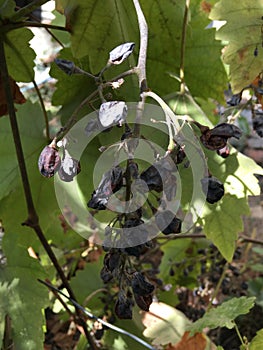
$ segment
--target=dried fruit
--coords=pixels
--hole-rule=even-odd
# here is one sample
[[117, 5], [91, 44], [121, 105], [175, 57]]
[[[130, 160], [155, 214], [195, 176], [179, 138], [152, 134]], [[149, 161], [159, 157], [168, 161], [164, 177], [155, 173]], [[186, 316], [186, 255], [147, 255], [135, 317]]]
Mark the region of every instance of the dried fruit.
[[259, 112], [253, 120], [253, 128], [260, 137], [263, 137], [263, 114], [259, 114]]
[[199, 137], [201, 141], [205, 147], [211, 150], [218, 150], [224, 148], [227, 144], [228, 138], [233, 137], [237, 138], [238, 139], [241, 137], [242, 133], [240, 129], [236, 126], [232, 124], [224, 123], [219, 124], [212, 129], [211, 129], [196, 122], [195, 123], [200, 129], [202, 133], [203, 134]]
[[131, 297], [131, 295], [126, 295], [122, 289], [119, 293], [117, 301], [115, 305], [115, 312], [117, 316], [121, 319], [132, 319], [132, 313], [133, 301]]
[[45, 147], [44, 148], [41, 153], [38, 160], [38, 167], [40, 172], [43, 176], [48, 178], [53, 177], [55, 173], [59, 170], [61, 163], [61, 159], [57, 149], [56, 148], [54, 140], [51, 144]]
[[218, 201], [223, 197], [224, 193], [224, 187], [222, 183], [216, 178], [212, 176], [207, 176], [209, 177], [204, 177], [201, 181], [203, 191], [206, 195], [206, 199], [208, 203], [213, 204]]
[[58, 58], [54, 60], [54, 61], [60, 69], [66, 73], [67, 75], [71, 75], [75, 73], [75, 64], [71, 61], [64, 59], [58, 59]]
[[123, 181], [123, 174], [122, 169], [118, 166], [116, 166], [104, 174], [100, 183], [97, 189], [93, 192], [92, 197], [88, 203], [88, 207], [99, 210], [103, 210], [105, 209], [109, 199], [112, 194], [116, 192], [122, 187]]
[[221, 156], [223, 158], [227, 158], [229, 156], [230, 152], [230, 150], [228, 146], [226, 145], [224, 148], [217, 150], [217, 154]]
[[99, 120], [101, 124], [104, 128], [108, 128], [114, 125], [122, 125], [126, 118], [128, 109], [127, 106], [124, 101], [109, 101], [111, 102], [106, 102], [101, 104], [99, 112]]
[[171, 173], [171, 172], [176, 170], [177, 169], [175, 164], [171, 158], [172, 157], [165, 157], [155, 163], [149, 167], [143, 172], [141, 173], [140, 178], [142, 180], [147, 184], [149, 191], [154, 190], [159, 193], [163, 191], [164, 183], [170, 181]]
[[237, 94], [232, 95], [232, 97], [227, 100], [227, 104], [231, 106], [236, 106], [241, 102], [242, 96], [242, 92]]
[[148, 295], [152, 293], [154, 289], [154, 287], [151, 283], [147, 282], [144, 276], [141, 272], [135, 272], [132, 276], [131, 285], [133, 292], [141, 296], [143, 296]]
[[61, 166], [58, 172], [58, 174], [61, 180], [67, 182], [71, 182], [77, 174], [79, 174], [81, 170], [80, 163], [79, 161], [71, 157], [69, 153], [65, 148], [63, 151], [63, 157], [61, 162]]
[[135, 293], [134, 292], [134, 297], [135, 301], [139, 308], [143, 310], [144, 311], [149, 311], [149, 308], [152, 302], [152, 296], [151, 294], [142, 296]]
[[126, 247], [124, 250], [125, 253], [130, 256], [134, 256], [138, 258], [147, 250], [146, 246], [143, 244], [139, 245], [130, 247]]
[[156, 213], [155, 218], [156, 223], [161, 232], [166, 235], [171, 234], [180, 233], [181, 231], [182, 221], [174, 215], [171, 211], [167, 210], [164, 211]]
[[136, 43], [130, 42], [126, 43], [125, 43], [118, 46], [111, 51], [109, 55], [109, 62], [112, 64], [117, 65], [122, 63], [133, 51], [135, 44]]

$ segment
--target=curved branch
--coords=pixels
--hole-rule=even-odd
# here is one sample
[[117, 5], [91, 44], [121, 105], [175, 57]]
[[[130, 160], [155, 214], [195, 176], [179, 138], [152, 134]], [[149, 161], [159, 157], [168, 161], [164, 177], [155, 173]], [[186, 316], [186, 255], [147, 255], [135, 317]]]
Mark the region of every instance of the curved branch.
[[148, 28], [147, 23], [145, 19], [145, 17], [140, 6], [139, 0], [133, 0], [133, 1], [137, 15], [138, 23], [139, 23], [140, 39], [140, 46], [138, 62], [137, 67], [137, 73], [139, 80], [140, 92], [147, 91], [146, 67], [147, 50], [148, 40]]

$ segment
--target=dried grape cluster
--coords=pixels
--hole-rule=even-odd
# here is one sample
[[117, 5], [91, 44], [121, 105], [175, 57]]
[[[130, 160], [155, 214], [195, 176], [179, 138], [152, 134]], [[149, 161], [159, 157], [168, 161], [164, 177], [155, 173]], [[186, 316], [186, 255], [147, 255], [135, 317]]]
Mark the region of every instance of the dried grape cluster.
[[[111, 211], [115, 218], [106, 226], [104, 236], [103, 247], [106, 253], [101, 273], [101, 278], [105, 284], [117, 284], [118, 288], [115, 298], [115, 314], [122, 319], [132, 319], [132, 309], [135, 302], [143, 311], [148, 311], [153, 297], [154, 289], [159, 283], [156, 277], [158, 270], [157, 266], [147, 274], [142, 269], [142, 262], [146, 254], [153, 249], [155, 236], [160, 232], [166, 235], [182, 233], [182, 221], [169, 206], [177, 195], [177, 186], [178, 164], [188, 161], [184, 142], [177, 143], [175, 135], [173, 139], [173, 146], [168, 149], [163, 156], [157, 156], [157, 152], [153, 151], [155, 161], [145, 169], [141, 169], [135, 160], [134, 154], [139, 142], [140, 136], [132, 130], [127, 121], [128, 108], [125, 101], [107, 101], [102, 94], [102, 90], [98, 89], [101, 100], [96, 119], [90, 120], [85, 128], [85, 135], [88, 136], [96, 131], [100, 132], [109, 131], [115, 126], [122, 127], [124, 132], [120, 140], [120, 146], [125, 152], [128, 157], [125, 168], [120, 165], [117, 156], [113, 165], [103, 175], [97, 187], [93, 192], [87, 206], [92, 209], [94, 216], [98, 211], [105, 210]], [[78, 160], [72, 157], [65, 136], [60, 142], [63, 147], [62, 159], [59, 153], [57, 140], [59, 133], [52, 143], [44, 148], [40, 155], [38, 163], [40, 173], [49, 179], [57, 172], [62, 181], [71, 182], [80, 171], [80, 164]], [[239, 128], [233, 124], [221, 123], [212, 129], [192, 120], [189, 124], [192, 130], [198, 128], [197, 133], [201, 132], [200, 139], [203, 146], [211, 151], [216, 151], [220, 156], [225, 157], [229, 156], [228, 139], [232, 137], [240, 138], [241, 132]], [[107, 64], [96, 77], [82, 70], [72, 62], [64, 59], [55, 59], [56, 64], [68, 75], [77, 74], [85, 74], [94, 79], [96, 84], [103, 84], [103, 72], [113, 65], [119, 65], [131, 54], [134, 48], [134, 43], [129, 42], [115, 48], [110, 52]], [[200, 186], [206, 197], [206, 201], [211, 204], [218, 202], [224, 195], [224, 187], [222, 183], [208, 172], [203, 174]], [[114, 203], [114, 197], [125, 203], [125, 210], [120, 211]], [[109, 86], [117, 88], [123, 84], [123, 79], [109, 82]], [[136, 202], [138, 196], [144, 199], [143, 204]]]

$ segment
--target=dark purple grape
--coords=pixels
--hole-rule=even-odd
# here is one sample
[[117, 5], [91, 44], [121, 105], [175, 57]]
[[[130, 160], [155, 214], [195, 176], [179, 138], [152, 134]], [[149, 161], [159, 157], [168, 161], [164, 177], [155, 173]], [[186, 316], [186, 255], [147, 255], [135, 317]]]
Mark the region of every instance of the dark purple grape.
[[263, 137], [263, 114], [258, 114], [253, 120], [253, 128], [260, 137]]
[[132, 319], [132, 312], [133, 302], [131, 296], [127, 296], [123, 291], [120, 291], [115, 306], [115, 313], [119, 319]]
[[179, 233], [181, 232], [182, 221], [174, 215], [171, 211], [167, 210], [166, 211], [158, 212], [155, 216], [155, 221], [158, 227], [164, 235]]
[[152, 302], [152, 295], [144, 295], [144, 296], [134, 293], [134, 298], [136, 303], [141, 310], [145, 311], [149, 311], [149, 308]]
[[154, 289], [154, 287], [151, 283], [147, 282], [145, 278], [142, 273], [138, 272], [135, 272], [132, 276], [131, 285], [133, 292], [139, 295], [144, 296], [152, 293]]
[[208, 203], [213, 204], [217, 202], [223, 197], [224, 193], [224, 187], [222, 183], [216, 178], [211, 176], [207, 176], [209, 177], [204, 177], [201, 181], [203, 191], [206, 195], [206, 199]]

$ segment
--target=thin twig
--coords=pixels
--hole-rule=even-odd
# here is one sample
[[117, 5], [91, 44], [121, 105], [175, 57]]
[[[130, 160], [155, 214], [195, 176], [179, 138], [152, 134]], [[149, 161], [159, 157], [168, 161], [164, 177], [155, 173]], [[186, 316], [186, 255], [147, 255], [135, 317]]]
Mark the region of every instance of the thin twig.
[[48, 144], [50, 142], [50, 138], [49, 125], [48, 117], [44, 102], [41, 94], [37, 84], [35, 80], [32, 80], [34, 87], [38, 96], [43, 113], [45, 122], [46, 136]]
[[219, 280], [213, 293], [210, 299], [209, 303], [207, 307], [207, 311], [209, 311], [211, 308], [213, 304], [214, 299], [215, 299], [218, 294], [219, 290], [226, 275], [226, 274], [229, 264], [227, 261], [224, 266], [224, 268]]
[[37, 22], [25, 21], [24, 22], [10, 23], [4, 25], [0, 27], [0, 32], [7, 32], [11, 30], [17, 29], [25, 27], [33, 27], [49, 29], [64, 31], [68, 32], [69, 31], [67, 28], [60, 26], [48, 24], [41, 23]]
[[168, 236], [163, 236], [157, 237], [158, 239], [167, 240], [184, 239], [189, 238], [193, 239], [197, 239], [206, 238], [206, 235], [204, 234], [172, 234]]
[[93, 98], [98, 94], [98, 90], [95, 90], [78, 105], [69, 118], [64, 126], [57, 132], [56, 137], [58, 140], [63, 137], [65, 133], [67, 133], [72, 126], [77, 122], [77, 118], [78, 114], [83, 107]]
[[52, 285], [48, 283], [45, 281], [38, 279], [39, 282], [45, 285], [52, 290], [55, 290], [69, 300], [74, 306], [78, 308], [92, 320], [95, 320], [105, 326], [122, 334], [126, 335], [142, 345], [151, 350], [156, 350], [156, 349], [142, 339], [134, 335], [123, 329], [111, 324], [96, 316], [87, 310], [82, 306], [76, 302], [73, 298], [69, 297], [61, 291]]
[[180, 82], [181, 80], [180, 89], [181, 93], [185, 93], [185, 85], [184, 66], [185, 55], [186, 39], [186, 33], [187, 27], [188, 15], [190, 4], [190, 0], [186, 0], [185, 7], [185, 8], [182, 31], [181, 46], [180, 65]]
[[252, 243], [254, 244], [263, 245], [263, 241], [256, 239], [254, 239], [244, 235], [240, 235], [240, 237], [239, 238], [246, 242]]

